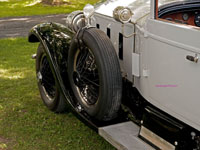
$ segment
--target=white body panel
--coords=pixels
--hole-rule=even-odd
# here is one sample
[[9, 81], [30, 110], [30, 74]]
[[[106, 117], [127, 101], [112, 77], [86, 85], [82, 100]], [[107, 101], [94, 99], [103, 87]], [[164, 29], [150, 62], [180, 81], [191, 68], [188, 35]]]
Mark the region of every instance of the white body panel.
[[[118, 6], [128, 6], [131, 7], [134, 14], [132, 18], [132, 24], [126, 24], [125, 31], [128, 35], [134, 32], [137, 34], [129, 39], [124, 38], [124, 51], [123, 49], [124, 59], [120, 61], [122, 72], [129, 81], [133, 82], [133, 86], [135, 86], [143, 97], [152, 104], [163, 111], [193, 127], [200, 131], [200, 111], [199, 107], [200, 103], [200, 62], [196, 63], [186, 59], [187, 55], [195, 56], [196, 55], [200, 57], [200, 30], [191, 26], [189, 26], [150, 19], [149, 15], [150, 11], [150, 4], [148, 0], [141, 0], [140, 2], [137, 0], [129, 0], [121, 2], [123, 0], [117, 0], [119, 1], [107, 2], [96, 9], [95, 20], [92, 25], [100, 24], [100, 29], [105, 32], [108, 27], [111, 29], [111, 39], [118, 55], [118, 34], [122, 31], [121, 27], [121, 23], [115, 21], [112, 17], [113, 10]], [[163, 1], [162, 4], [166, 3], [170, 0]], [[154, 15], [151, 12], [151, 18]], [[132, 5], [130, 6], [130, 1]]]
[[149, 19], [147, 22], [147, 27], [146, 31], [147, 36], [144, 40], [144, 48], [141, 54], [141, 64], [140, 69], [141, 72], [145, 69], [149, 71], [148, 77], [141, 76], [141, 78], [135, 78], [136, 82], [136, 86], [140, 92], [148, 101], [171, 115], [188, 124], [200, 130], [200, 111], [199, 107], [200, 101], [200, 96], [199, 92], [200, 86], [200, 63], [195, 63], [187, 60], [186, 57], [188, 55], [195, 56], [195, 54], [199, 55], [200, 51], [200, 42], [198, 42], [200, 35], [200, 30], [189, 28], [184, 25], [180, 25]]
[[[96, 14], [95, 16], [95, 20], [92, 23], [93, 27], [94, 25], [95, 27], [97, 22], [100, 26], [98, 27], [107, 34], [107, 29], [108, 27], [111, 31], [111, 33], [110, 38], [116, 50], [116, 52], [119, 56], [119, 33], [123, 32], [121, 30], [121, 28], [122, 24], [109, 17], [110, 18], [100, 15]], [[123, 38], [123, 60], [119, 59], [121, 68], [124, 77], [125, 76], [126, 76], [128, 80], [132, 81], [133, 80], [132, 71], [132, 53], [134, 49], [134, 37], [129, 37], [131, 38]], [[124, 31], [125, 31], [125, 33], [129, 34], [134, 32], [134, 26], [131, 24], [127, 24]]]

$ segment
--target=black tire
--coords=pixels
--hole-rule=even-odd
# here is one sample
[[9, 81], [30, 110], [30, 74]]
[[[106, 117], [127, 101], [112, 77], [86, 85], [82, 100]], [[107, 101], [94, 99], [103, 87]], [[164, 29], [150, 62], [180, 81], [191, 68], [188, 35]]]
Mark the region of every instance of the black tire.
[[38, 47], [36, 59], [36, 73], [38, 84], [39, 91], [42, 99], [44, 103], [47, 107], [49, 109], [52, 111], [57, 112], [55, 113], [63, 112], [67, 109], [66, 108], [67, 105], [63, 96], [59, 91], [57, 84], [55, 80], [48, 61], [44, 49], [43, 45], [40, 43]]
[[70, 83], [74, 94], [78, 102], [82, 107], [89, 115], [94, 117], [99, 120], [103, 121], [107, 121], [111, 120], [115, 118], [120, 107], [121, 102], [122, 90], [122, 80], [118, 58], [116, 54], [115, 50], [110, 40], [104, 32], [98, 29], [94, 28], [89, 28], [84, 31], [82, 37], [82, 44], [78, 44], [77, 40], [74, 40], [71, 45], [68, 57], [68, 74]]

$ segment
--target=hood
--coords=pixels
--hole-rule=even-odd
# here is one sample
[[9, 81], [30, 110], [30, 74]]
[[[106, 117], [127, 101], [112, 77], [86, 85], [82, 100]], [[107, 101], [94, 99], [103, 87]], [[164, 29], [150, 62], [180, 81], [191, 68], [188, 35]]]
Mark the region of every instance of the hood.
[[[104, 15], [104, 16], [113, 17], [113, 12], [116, 7], [121, 6], [130, 8], [133, 14], [131, 21], [132, 23], [136, 23], [142, 18], [146, 16], [150, 13], [150, 1], [152, 0], [107, 0], [107, 1], [96, 7], [95, 11], [96, 13]], [[169, 3], [174, 2], [181, 1], [183, 0], [159, 0], [159, 6]]]
[[130, 8], [134, 15], [133, 16], [131, 20], [134, 23], [136, 23], [139, 18], [141, 18], [146, 15], [149, 14], [150, 10], [150, 0], [109, 0], [103, 3], [95, 9], [95, 11], [96, 13], [104, 15], [104, 16], [113, 17], [113, 12], [116, 7], [121, 6]]

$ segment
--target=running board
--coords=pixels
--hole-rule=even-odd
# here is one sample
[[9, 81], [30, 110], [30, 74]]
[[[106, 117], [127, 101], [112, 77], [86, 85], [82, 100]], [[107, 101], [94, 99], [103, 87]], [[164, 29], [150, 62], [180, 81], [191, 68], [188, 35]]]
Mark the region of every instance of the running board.
[[113, 125], [103, 127], [99, 128], [99, 134], [111, 144], [116, 148], [119, 150], [156, 150], [143, 141], [138, 137], [140, 131], [140, 127], [130, 121], [126, 122]]
[[143, 126], [142, 125], [140, 131], [139, 135], [142, 138], [146, 141], [152, 144], [160, 150], [175, 150], [175, 146], [171, 144], [154, 133], [148, 129]]

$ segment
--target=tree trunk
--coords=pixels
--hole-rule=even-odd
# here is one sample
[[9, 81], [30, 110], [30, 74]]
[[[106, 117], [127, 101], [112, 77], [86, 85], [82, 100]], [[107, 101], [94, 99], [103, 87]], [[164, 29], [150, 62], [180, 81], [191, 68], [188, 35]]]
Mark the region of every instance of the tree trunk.
[[53, 0], [52, 4], [55, 5], [60, 5], [61, 4], [61, 0]]
[[42, 3], [50, 5], [60, 5], [62, 1], [60, 0], [42, 0]]

